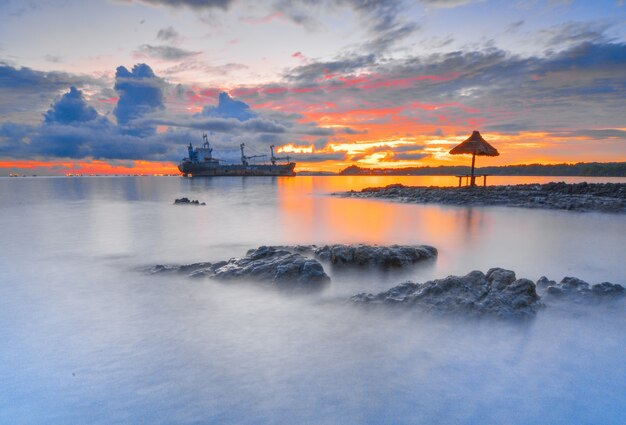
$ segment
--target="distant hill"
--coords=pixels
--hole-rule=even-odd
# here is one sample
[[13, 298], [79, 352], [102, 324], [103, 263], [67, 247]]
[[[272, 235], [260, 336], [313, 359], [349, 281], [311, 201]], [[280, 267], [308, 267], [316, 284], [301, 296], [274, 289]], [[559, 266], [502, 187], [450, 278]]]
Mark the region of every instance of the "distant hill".
[[[561, 164], [544, 165], [540, 164], [498, 166], [482, 167], [474, 169], [476, 174], [481, 174], [511, 176], [584, 176], [611, 177], [626, 177], [626, 162], [620, 162], [600, 163], [595, 162], [591, 163]], [[450, 166], [393, 168], [362, 168], [352, 164], [337, 174], [342, 175], [419, 175], [423, 176], [432, 175], [445, 176], [470, 174], [470, 166]]]

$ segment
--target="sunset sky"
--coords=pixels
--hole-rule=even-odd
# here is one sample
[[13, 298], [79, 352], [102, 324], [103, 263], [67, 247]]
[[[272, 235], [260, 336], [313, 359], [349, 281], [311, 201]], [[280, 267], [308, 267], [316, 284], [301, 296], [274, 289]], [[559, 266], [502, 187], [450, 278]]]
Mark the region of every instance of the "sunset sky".
[[239, 143], [246, 142], [250, 154], [267, 153], [272, 143], [298, 163], [297, 170], [337, 171], [354, 164], [365, 167], [392, 167], [469, 164], [466, 157], [446, 153], [476, 129], [501, 152], [499, 157], [480, 159], [478, 165], [611, 161], [626, 161], [626, 6], [624, 0], [267, 0], [0, 0], [0, 174], [131, 173], [174, 173], [188, 143], [200, 144], [203, 132], [211, 133], [215, 157], [236, 162]]

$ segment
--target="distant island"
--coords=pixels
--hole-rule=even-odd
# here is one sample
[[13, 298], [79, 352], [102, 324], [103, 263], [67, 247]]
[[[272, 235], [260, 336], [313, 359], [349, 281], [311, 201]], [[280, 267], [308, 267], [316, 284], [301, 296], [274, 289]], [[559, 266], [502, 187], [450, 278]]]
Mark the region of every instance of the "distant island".
[[[601, 163], [594, 162], [590, 163], [562, 164], [552, 164], [548, 165], [538, 164], [481, 167], [476, 169], [476, 174], [500, 175], [505, 176], [585, 176], [608, 177], [626, 177], [626, 162], [617, 162]], [[352, 164], [337, 174], [342, 175], [387, 175], [396, 176], [400, 175], [435, 176], [466, 175], [470, 173], [470, 166], [453, 166], [390, 168], [362, 168]]]

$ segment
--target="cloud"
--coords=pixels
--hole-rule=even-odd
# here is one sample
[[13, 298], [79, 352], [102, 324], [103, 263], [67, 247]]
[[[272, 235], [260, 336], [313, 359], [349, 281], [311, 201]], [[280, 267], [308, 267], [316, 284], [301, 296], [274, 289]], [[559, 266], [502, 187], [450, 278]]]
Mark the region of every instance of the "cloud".
[[140, 56], [144, 55], [148, 57], [160, 59], [168, 61], [176, 61], [198, 55], [202, 52], [191, 51], [176, 47], [161, 45], [162, 46], [145, 44], [140, 46], [134, 53], [136, 56]]
[[279, 11], [294, 22], [310, 29], [314, 29], [320, 26], [317, 17], [321, 9], [332, 11], [338, 7], [345, 7], [351, 9], [361, 22], [370, 35], [359, 48], [360, 52], [371, 53], [386, 53], [391, 47], [419, 29], [418, 23], [406, 19], [407, 13], [407, 3], [402, 0], [322, 0], [318, 1], [304, 0], [280, 0], [275, 3], [275, 10]]
[[423, 159], [431, 155], [424, 153], [398, 153], [392, 152], [384, 158], [384, 162], [393, 161], [397, 162], [402, 161], [414, 161]]
[[288, 70], [283, 78], [287, 83], [279, 90], [275, 84], [257, 88], [252, 101], [275, 109], [288, 104], [290, 111], [302, 113], [310, 119], [324, 119], [332, 124], [338, 122], [353, 127], [389, 123], [389, 119], [400, 116], [421, 124], [429, 124], [439, 128], [484, 126], [489, 129], [512, 131], [580, 127], [619, 127], [623, 125], [623, 100], [626, 96], [626, 82], [623, 71], [626, 67], [626, 44], [614, 42], [591, 43], [585, 42], [560, 51], [549, 51], [542, 55], [520, 56], [496, 48], [431, 54], [381, 62], [374, 58], [370, 61], [347, 59], [314, 62]]
[[578, 44], [586, 42], [598, 43], [608, 41], [608, 37], [606, 36], [606, 32], [612, 25], [607, 22], [594, 21], [590, 22], [568, 22], [539, 32], [539, 37], [548, 47], [570, 47], [574, 44]]
[[163, 84], [162, 80], [156, 76], [150, 67], [145, 64], [136, 64], [131, 71], [122, 66], [118, 67], [116, 71], [115, 89], [119, 95], [119, 99], [113, 113], [116, 118], [119, 125], [125, 127], [127, 132], [138, 135], [147, 135], [154, 132], [154, 128], [150, 127], [140, 126], [133, 125], [132, 121], [164, 108], [162, 88]]
[[240, 121], [245, 121], [253, 118], [257, 116], [246, 103], [238, 100], [234, 100], [228, 93], [223, 92], [219, 94], [217, 106], [205, 106], [201, 114], [202, 116], [211, 117], [234, 118]]
[[371, 66], [377, 63], [377, 57], [371, 53], [366, 55], [348, 55], [329, 61], [319, 61], [303, 65], [290, 69], [284, 76], [286, 80], [292, 83], [303, 85], [305, 87], [322, 79], [330, 79], [337, 74], [352, 74]]
[[63, 59], [59, 56], [47, 54], [44, 57], [45, 60], [52, 63], [62, 63], [63, 61]]
[[179, 38], [179, 34], [171, 25], [167, 27], [159, 30], [156, 38], [159, 40], [167, 42], [171, 41], [175, 41]]
[[[167, 6], [175, 8], [187, 7], [195, 10], [210, 9], [221, 9], [226, 10], [232, 4], [234, 0], [134, 0], [136, 1], [158, 6]], [[132, 0], [123, 0], [126, 1], [134, 1]]]
[[[139, 137], [121, 133], [109, 121], [101, 121], [96, 125], [79, 126], [61, 125], [50, 125], [40, 129], [30, 136], [30, 143], [22, 145], [16, 150], [14, 145], [11, 153], [15, 155], [16, 153], [23, 157], [35, 157], [40, 156], [81, 159], [85, 158], [102, 159], [157, 160], [174, 160], [180, 157], [183, 145], [189, 136], [177, 133], [154, 135], [150, 137]], [[175, 142], [180, 143], [177, 147]]]
[[420, 2], [428, 6], [438, 8], [452, 8], [478, 2], [485, 1], [483, 0], [417, 0]]
[[[44, 115], [44, 121], [38, 125], [27, 125], [8, 122], [0, 124], [0, 156], [16, 158], [27, 158], [48, 157], [81, 159], [85, 158], [104, 159], [156, 160], [173, 160], [179, 158], [182, 152], [182, 145], [189, 137], [188, 133], [180, 131], [146, 135], [145, 132], [130, 132], [124, 127], [120, 127], [101, 115], [85, 101], [81, 91], [72, 86], [69, 91], [59, 98]], [[143, 105], [134, 103], [143, 113]], [[144, 70], [135, 74], [149, 75]], [[130, 108], [133, 103], [129, 103], [126, 108]]]
[[0, 62], [0, 119], [4, 121], [14, 121], [33, 124], [39, 121], [42, 114], [50, 104], [50, 100], [54, 98], [70, 86], [99, 88], [104, 87], [104, 81], [90, 76], [78, 75], [62, 72], [47, 72], [39, 71], [26, 67], [16, 68]]
[[347, 159], [346, 152], [314, 152], [312, 153], [288, 153], [280, 154], [281, 157], [285, 156], [289, 156], [290, 160], [299, 163], [311, 163], [329, 161], [343, 161]]
[[44, 121], [47, 125], [57, 123], [61, 124], [80, 123], [94, 120], [99, 117], [95, 109], [87, 104], [84, 99], [81, 91], [72, 86], [69, 91], [60, 98], [44, 116]]
[[621, 139], [626, 140], [626, 131], [618, 129], [581, 129], [579, 130], [563, 132], [555, 132], [554, 134], [560, 137], [586, 137], [592, 139]]

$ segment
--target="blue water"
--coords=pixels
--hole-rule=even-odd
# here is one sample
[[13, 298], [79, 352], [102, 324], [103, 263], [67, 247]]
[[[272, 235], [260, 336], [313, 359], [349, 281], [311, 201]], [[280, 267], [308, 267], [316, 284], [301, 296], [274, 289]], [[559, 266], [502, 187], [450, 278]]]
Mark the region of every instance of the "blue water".
[[[484, 320], [475, 322], [419, 316], [399, 312], [365, 311], [342, 303], [355, 292], [384, 290], [406, 279], [419, 281], [498, 266], [515, 270], [518, 276], [536, 279], [542, 275], [557, 280], [572, 274], [593, 283], [604, 281], [626, 284], [626, 215], [496, 208], [471, 208], [410, 205], [327, 196], [330, 192], [391, 183], [440, 184], [427, 178], [328, 177], [187, 179], [174, 177], [37, 178], [0, 178], [0, 424], [112, 424], [297, 423], [440, 424], [624, 423], [626, 419], [626, 313], [623, 305], [590, 308], [569, 304], [541, 311], [533, 322], [521, 325]], [[158, 263], [186, 263], [227, 259], [263, 244], [330, 243], [340, 242], [395, 243], [427, 243], [440, 249], [438, 260], [403, 272], [383, 273], [331, 273], [333, 283], [322, 294], [293, 298], [253, 285], [227, 285], [175, 276], [148, 276], [139, 269]], [[173, 199], [184, 196], [207, 202], [205, 207], [173, 206]]]

